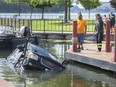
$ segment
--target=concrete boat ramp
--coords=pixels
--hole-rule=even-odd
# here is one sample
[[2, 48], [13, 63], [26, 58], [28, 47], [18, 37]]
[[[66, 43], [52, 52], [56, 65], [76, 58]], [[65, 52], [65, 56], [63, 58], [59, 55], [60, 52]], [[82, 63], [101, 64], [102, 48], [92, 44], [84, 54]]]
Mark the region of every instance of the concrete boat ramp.
[[13, 84], [5, 80], [1, 79], [0, 80], [0, 87], [15, 87]]
[[66, 50], [65, 56], [67, 59], [82, 63], [96, 67], [106, 70], [116, 72], [116, 63], [112, 60], [114, 60], [114, 53], [112, 52], [105, 52], [105, 44], [102, 45], [102, 51], [101, 52], [97, 52], [97, 45], [95, 44], [84, 44], [84, 50], [81, 50], [81, 52], [72, 52], [72, 51], [70, 48], [67, 52]]

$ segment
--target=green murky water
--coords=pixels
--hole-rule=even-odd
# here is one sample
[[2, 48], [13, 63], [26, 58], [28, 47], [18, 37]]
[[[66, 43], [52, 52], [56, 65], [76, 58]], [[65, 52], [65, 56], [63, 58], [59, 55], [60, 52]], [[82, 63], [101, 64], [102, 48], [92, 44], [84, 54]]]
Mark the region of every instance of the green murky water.
[[[6, 50], [2, 50], [1, 52], [0, 50], [0, 78], [2, 78], [12, 83], [17, 87], [116, 87], [116, 73], [112, 72], [108, 72], [97, 69], [99, 68], [92, 67], [85, 65], [77, 63], [71, 62], [72, 63], [67, 66], [67, 69], [61, 72], [56, 72], [50, 71], [46, 72], [36, 71], [22, 71], [18, 69], [15, 70], [5, 59], [5, 58], [11, 51]], [[63, 42], [50, 40], [48, 41], [40, 41], [39, 45], [40, 45], [46, 49], [48, 50], [55, 55], [56, 55], [60, 62], [62, 62], [63, 61], [65, 56], [64, 53], [67, 49], [71, 46], [70, 43], [66, 42], [65, 43]]]

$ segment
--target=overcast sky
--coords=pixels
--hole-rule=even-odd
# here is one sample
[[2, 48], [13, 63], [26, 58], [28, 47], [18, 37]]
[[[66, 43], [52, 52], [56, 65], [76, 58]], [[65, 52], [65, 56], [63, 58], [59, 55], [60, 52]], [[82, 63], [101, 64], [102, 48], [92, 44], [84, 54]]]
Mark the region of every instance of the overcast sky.
[[[99, 0], [102, 2], [109, 2], [111, 0]], [[80, 4], [78, 4], [79, 8], [83, 8], [84, 7]], [[76, 3], [72, 4], [75, 5], [75, 4]]]
[[101, 0], [99, 1], [105, 2], [109, 2], [111, 0]]

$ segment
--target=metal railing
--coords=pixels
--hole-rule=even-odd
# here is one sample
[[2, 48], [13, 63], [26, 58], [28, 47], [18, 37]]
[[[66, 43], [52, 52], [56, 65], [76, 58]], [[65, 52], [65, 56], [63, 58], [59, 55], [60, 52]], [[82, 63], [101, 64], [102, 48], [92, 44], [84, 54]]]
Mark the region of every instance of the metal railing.
[[[1, 16], [0, 19], [0, 26], [12, 26], [16, 29], [18, 29], [22, 26], [28, 26], [30, 28], [34, 31], [41, 31], [45, 32], [49, 31], [54, 32], [62, 32], [60, 33], [68, 32], [72, 32], [73, 27], [72, 25], [72, 21], [70, 21], [67, 23], [66, 24], [62, 18], [58, 19], [60, 18], [54, 19], [49, 19], [45, 18], [47, 19], [40, 19], [36, 18], [30, 19], [25, 17], [27, 16], [15, 17], [12, 16], [10, 17], [4, 16], [6, 17]], [[87, 28], [86, 32], [93, 32], [94, 30], [94, 21], [96, 20], [86, 20], [87, 24]]]

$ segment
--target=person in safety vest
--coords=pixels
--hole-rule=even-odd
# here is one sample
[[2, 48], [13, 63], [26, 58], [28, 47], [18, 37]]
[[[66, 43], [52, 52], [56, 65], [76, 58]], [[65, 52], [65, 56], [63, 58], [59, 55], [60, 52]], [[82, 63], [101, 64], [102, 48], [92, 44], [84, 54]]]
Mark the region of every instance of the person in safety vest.
[[103, 21], [101, 16], [99, 15], [101, 14], [97, 14], [95, 15], [96, 19], [95, 26], [96, 40], [98, 51], [101, 52], [102, 47], [103, 33], [104, 33], [103, 30], [104, 32], [103, 27]]

